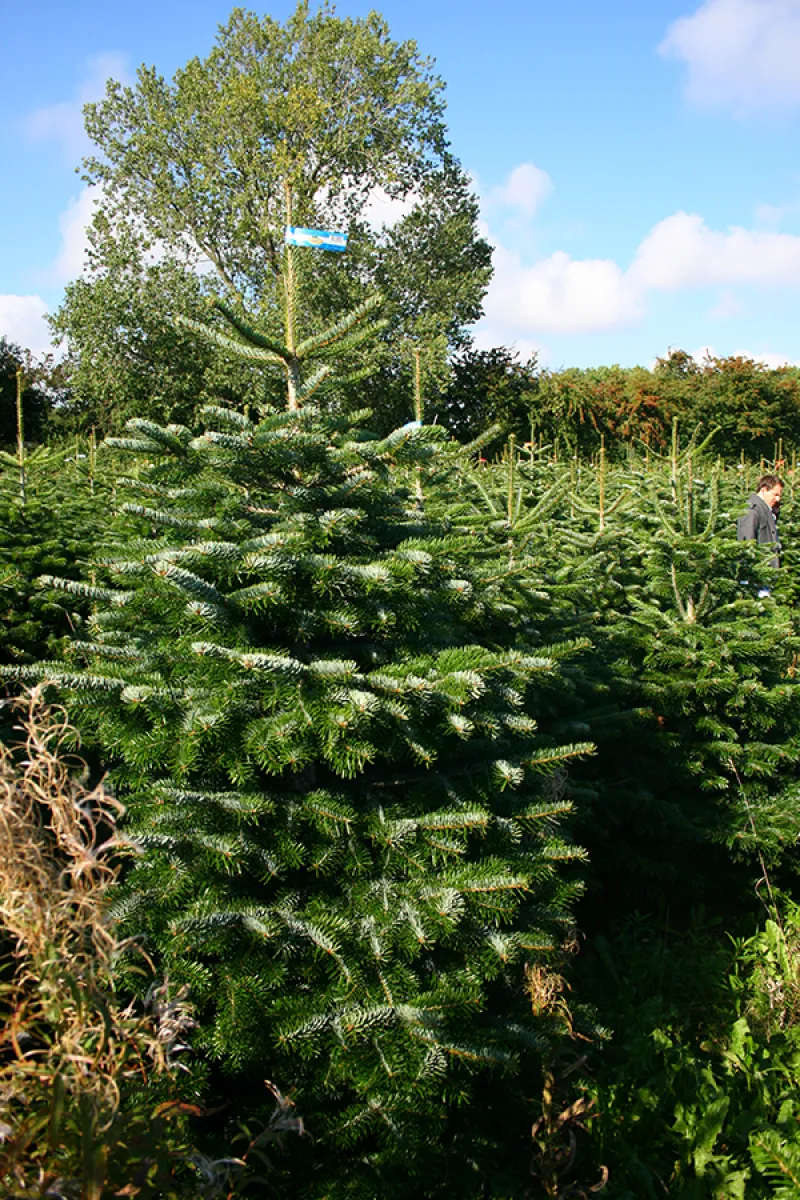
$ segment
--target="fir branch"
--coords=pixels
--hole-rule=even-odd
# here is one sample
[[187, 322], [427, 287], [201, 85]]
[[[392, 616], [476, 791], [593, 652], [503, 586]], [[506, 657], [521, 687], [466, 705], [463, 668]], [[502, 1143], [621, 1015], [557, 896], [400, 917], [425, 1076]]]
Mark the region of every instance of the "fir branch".
[[262, 333], [242, 318], [228, 305], [218, 298], [214, 298], [213, 306], [228, 322], [237, 332], [241, 334], [250, 345], [269, 351], [274, 357], [286, 362], [293, 356], [287, 347]]
[[284, 365], [288, 361], [289, 355], [287, 350], [285, 357], [271, 349], [262, 348], [226, 336], [214, 328], [180, 314], [176, 314], [175, 319], [176, 323], [198, 335], [205, 340], [221, 349], [230, 351], [237, 357], [259, 362]]
[[157, 704], [168, 703], [173, 703], [180, 698], [180, 693], [175, 690], [146, 684], [127, 684], [123, 689], [120, 695], [121, 702], [133, 705], [145, 705], [154, 700]]
[[567, 799], [559, 801], [549, 801], [527, 806], [525, 810], [515, 813], [515, 821], [542, 821], [543, 823], [554, 822], [573, 811], [573, 802]]
[[495, 423], [482, 432], [480, 435], [471, 441], [455, 447], [460, 459], [462, 455], [467, 457], [478, 452], [505, 432], [503, 425], [499, 423]]
[[208, 527], [212, 522], [205, 520], [199, 520], [188, 513], [177, 515], [173, 512], [151, 508], [147, 506], [130, 502], [125, 502], [120, 507], [122, 511], [145, 519], [156, 525], [167, 528], [174, 528], [180, 530], [195, 531]]
[[523, 759], [524, 765], [532, 767], [537, 770], [547, 770], [564, 762], [571, 759], [585, 757], [593, 754], [597, 751], [594, 743], [586, 742], [542, 749]]
[[224, 449], [238, 451], [247, 451], [252, 447], [253, 441], [251, 433], [238, 434], [207, 430], [192, 440], [191, 448], [201, 451], [206, 450], [210, 446], [216, 446]]
[[291, 933], [306, 939], [335, 960], [341, 968], [345, 978], [350, 979], [351, 973], [339, 954], [340, 944], [333, 931], [342, 932], [337, 927], [337, 922], [330, 918], [326, 922], [330, 932], [325, 931], [318, 921], [304, 917], [293, 908], [283, 905], [276, 905], [273, 911]]
[[241, 432], [251, 433], [255, 427], [246, 415], [236, 410], [218, 405], [209, 404], [201, 406], [199, 413], [205, 420], [213, 420], [230, 425]]
[[149, 440], [156, 443], [166, 451], [179, 455], [185, 454], [187, 444], [173, 432], [163, 428], [150, 420], [135, 417], [128, 420], [125, 424], [125, 428], [144, 435]]
[[0, 667], [0, 675], [9, 679], [30, 680], [44, 687], [51, 683], [69, 690], [93, 692], [97, 691], [106, 692], [121, 691], [125, 685], [125, 680], [96, 675], [88, 672], [72, 672], [65, 670], [62, 663], [44, 661], [30, 666], [10, 666], [4, 665]]
[[[364, 342], [375, 338], [389, 326], [390, 322], [386, 318], [381, 318], [372, 322], [368, 325], [345, 336], [329, 344], [322, 345], [317, 349], [305, 352], [304, 357], [310, 358], [337, 355], [344, 355], [361, 346]], [[353, 371], [347, 378], [349, 382], [356, 382], [359, 372]]]
[[331, 374], [331, 369], [328, 365], [323, 364], [312, 373], [302, 384], [297, 390], [297, 398], [298, 402], [308, 400], [320, 386]]
[[335, 825], [341, 825], [348, 832], [356, 820], [356, 811], [352, 806], [340, 800], [329, 792], [313, 792], [303, 798], [303, 809], [316, 818], [320, 818]]
[[151, 440], [110, 436], [104, 439], [103, 445], [112, 448], [149, 456], [162, 455], [168, 452], [166, 447], [161, 443]]
[[363, 677], [358, 672], [357, 663], [351, 660], [331, 659], [316, 659], [307, 663], [305, 669], [308, 674], [328, 679], [341, 679], [353, 682], [362, 681]]
[[88, 584], [81, 580], [66, 579], [49, 575], [40, 575], [36, 581], [38, 586], [42, 588], [51, 588], [69, 593], [87, 599], [101, 601], [120, 607], [126, 604], [134, 597], [135, 593], [130, 591], [120, 591]]
[[527, 892], [530, 888], [530, 879], [528, 875], [506, 873], [497, 869], [497, 864], [485, 859], [481, 864], [474, 864], [460, 874], [446, 874], [446, 882], [463, 894], [500, 893]]
[[237, 664], [246, 670], [262, 671], [294, 678], [302, 674], [304, 670], [304, 665], [287, 654], [255, 650], [241, 651], [205, 641], [196, 641], [191, 644], [192, 652], [199, 656], [229, 661]]
[[169, 558], [159, 558], [150, 566], [154, 575], [169, 583], [194, 600], [199, 600], [222, 612], [227, 606], [226, 597], [207, 581], [183, 568], [176, 566]]
[[588, 862], [588, 855], [586, 850], [572, 843], [567, 843], [561, 839], [548, 838], [538, 851], [541, 855], [551, 861], [568, 863], [575, 862]]
[[70, 642], [69, 651], [73, 654], [96, 655], [133, 661], [140, 661], [143, 657], [142, 649], [131, 643], [119, 645], [97, 641], [90, 642], [78, 640]]
[[417, 824], [419, 828], [427, 830], [485, 830], [491, 822], [491, 816], [487, 811], [480, 809], [444, 811], [429, 813], [417, 819]]
[[425, 1042], [434, 1042], [437, 1049], [441, 1051], [450, 1057], [475, 1065], [510, 1068], [517, 1067], [517, 1057], [512, 1053], [496, 1047], [473, 1045], [465, 1043], [445, 1042], [421, 1031], [417, 1036]]
[[185, 547], [153, 555], [151, 561], [161, 560], [169, 562], [194, 561], [192, 560], [219, 562], [230, 564], [238, 561], [241, 556], [241, 548], [237, 543], [222, 541], [199, 541]]
[[296, 352], [297, 358], [309, 357], [336, 342], [340, 342], [344, 336], [382, 303], [382, 299], [380, 295], [374, 293], [353, 309], [342, 319], [318, 334], [304, 340], [297, 347]]

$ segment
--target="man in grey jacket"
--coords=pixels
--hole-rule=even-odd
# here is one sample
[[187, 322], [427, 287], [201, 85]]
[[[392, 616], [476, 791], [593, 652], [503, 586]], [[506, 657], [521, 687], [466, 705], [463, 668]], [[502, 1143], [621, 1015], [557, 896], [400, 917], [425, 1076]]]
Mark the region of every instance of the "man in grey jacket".
[[777, 517], [784, 485], [781, 479], [775, 475], [767, 474], [760, 478], [757, 491], [750, 496], [745, 514], [737, 520], [737, 540], [754, 540], [761, 544], [775, 544], [776, 554], [770, 564], [779, 567], [780, 544], [777, 527]]

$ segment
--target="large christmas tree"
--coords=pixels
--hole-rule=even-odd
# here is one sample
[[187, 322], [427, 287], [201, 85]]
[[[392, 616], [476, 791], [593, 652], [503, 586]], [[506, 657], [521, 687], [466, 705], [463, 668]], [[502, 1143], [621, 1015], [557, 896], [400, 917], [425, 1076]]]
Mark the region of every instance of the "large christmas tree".
[[[301, 1153], [312, 1194], [476, 1194], [489, 1184], [505, 1195], [515, 1171], [527, 1172], [524, 1148], [531, 1112], [522, 1099], [553, 1021], [546, 1011], [533, 1017], [525, 975], [545, 962], [568, 932], [577, 883], [562, 866], [582, 857], [560, 829], [569, 807], [551, 772], [587, 746], [557, 744], [536, 729], [537, 680], [552, 681], [556, 663], [537, 637], [518, 576], [482, 529], [459, 530], [425, 515], [422, 482], [431, 461], [450, 452], [438, 431], [413, 423], [382, 440], [302, 406], [300, 386], [289, 411], [272, 413], [257, 425], [231, 409], [209, 410], [204, 434], [137, 421], [116, 446], [137, 456], [118, 530], [118, 545], [102, 558], [112, 586], [96, 588], [91, 642], [78, 643], [76, 670], [52, 663], [49, 672], [78, 697], [81, 726], [102, 744], [129, 812], [128, 832], [140, 852], [127, 877], [122, 910], [130, 928], [143, 935], [176, 986], [190, 985], [209, 1051], [244, 1079], [270, 1073], [295, 1096], [317, 1145], [351, 1147], [351, 1155]], [[237, 319], [236, 336], [252, 351], [253, 331]], [[497, 1155], [498, 1145], [518, 1146], [516, 1160]]]

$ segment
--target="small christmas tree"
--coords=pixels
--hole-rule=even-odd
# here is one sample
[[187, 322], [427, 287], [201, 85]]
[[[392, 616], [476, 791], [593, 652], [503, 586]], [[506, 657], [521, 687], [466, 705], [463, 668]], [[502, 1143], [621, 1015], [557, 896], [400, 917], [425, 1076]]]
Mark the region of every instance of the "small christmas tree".
[[98, 473], [94, 437], [60, 445], [28, 447], [23, 422], [23, 369], [17, 372], [16, 409], [17, 443], [13, 453], [0, 450], [0, 610], [4, 633], [0, 662], [30, 662], [54, 652], [60, 640], [70, 636], [87, 612], [86, 605], [75, 599], [66, 607], [63, 596], [37, 587], [37, 579], [45, 573], [79, 579], [86, 571], [91, 553], [107, 521], [101, 499], [107, 498], [107, 485]]

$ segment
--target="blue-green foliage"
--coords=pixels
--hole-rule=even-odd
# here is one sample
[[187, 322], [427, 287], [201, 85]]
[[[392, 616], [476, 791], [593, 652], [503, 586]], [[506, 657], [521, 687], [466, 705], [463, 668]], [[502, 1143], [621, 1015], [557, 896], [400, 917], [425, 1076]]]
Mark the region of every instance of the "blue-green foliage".
[[[597, 462], [560, 464], [510, 452], [503, 463], [473, 473], [463, 481], [473, 512], [488, 508], [497, 529], [496, 538], [518, 570], [535, 579], [549, 603], [539, 603], [536, 618], [544, 638], [585, 636], [593, 647], [583, 655], [579, 674], [567, 667], [570, 687], [562, 689], [564, 721], [597, 744], [597, 755], [572, 772], [572, 795], [580, 798], [581, 835], [591, 852], [593, 882], [613, 900], [605, 915], [631, 907], [726, 902], [729, 912], [750, 901], [752, 870], [760, 870], [759, 855], [787, 878], [797, 870], [799, 740], [797, 662], [800, 649], [792, 605], [795, 587], [791, 564], [774, 571], [762, 547], [736, 542], [735, 523], [748, 491], [737, 472], [726, 472], [692, 442], [681, 452], [676, 439], [671, 457], [610, 466], [601, 454]], [[793, 519], [788, 491], [781, 527]]]
[[338, 1163], [328, 1155], [319, 1194], [348, 1196], [359, 1178], [366, 1194], [479, 1194], [490, 1177], [526, 1175], [524, 1089], [552, 1026], [547, 1014], [534, 1019], [523, 988], [526, 964], [544, 960], [562, 941], [579, 887], [568, 866], [583, 857], [563, 828], [571, 804], [551, 782], [553, 770], [590, 749], [586, 743], [558, 744], [536, 728], [538, 680], [551, 687], [556, 664], [536, 632], [519, 576], [480, 550], [481, 530], [462, 533], [426, 516], [395, 481], [398, 472], [423, 466], [443, 451], [436, 431], [406, 428], [380, 441], [306, 410], [272, 415], [256, 426], [237, 413], [214, 409], [205, 434], [138, 421], [116, 445], [152, 462], [128, 483], [115, 547], [103, 556], [90, 638], [75, 646], [76, 668], [49, 667], [62, 680], [81, 723], [113, 761], [112, 779], [128, 808], [128, 833], [138, 849], [119, 907], [128, 928], [144, 937], [175, 985], [188, 984], [201, 1014], [204, 1044], [231, 1072], [274, 1074], [284, 1091], [291, 1086], [314, 1141], [355, 1150]]

